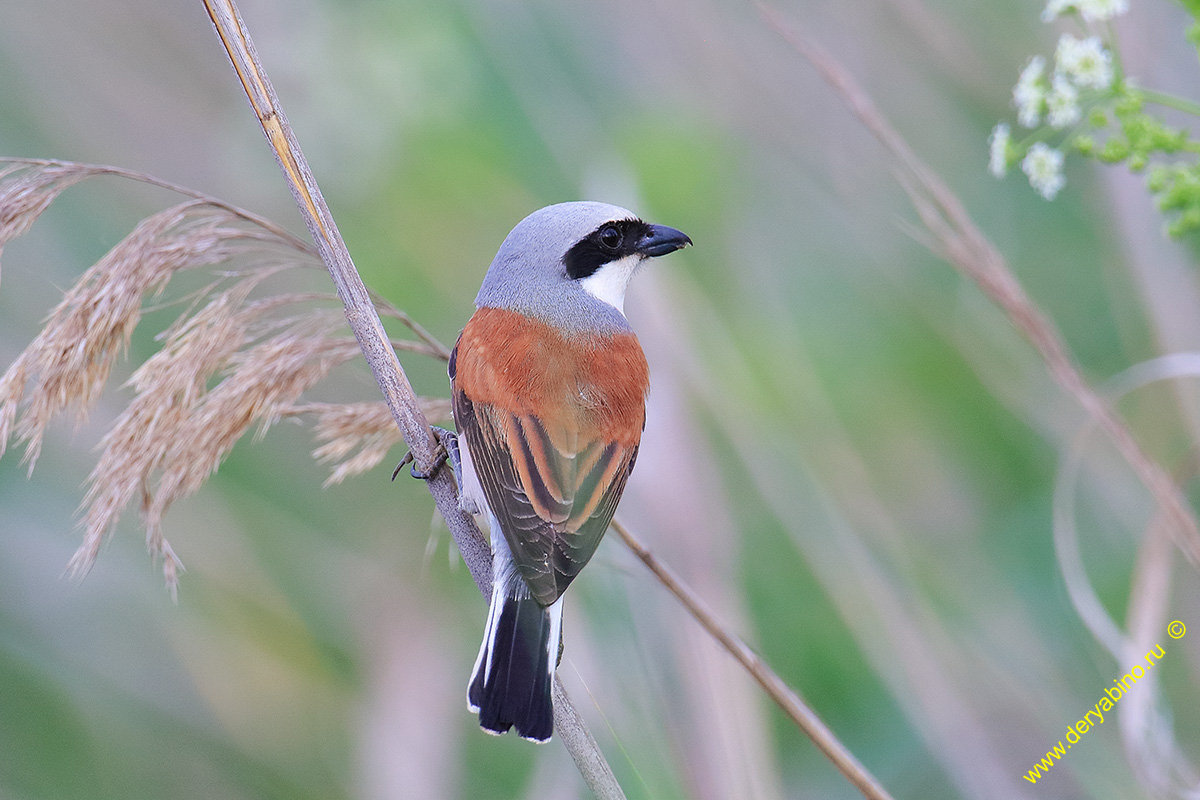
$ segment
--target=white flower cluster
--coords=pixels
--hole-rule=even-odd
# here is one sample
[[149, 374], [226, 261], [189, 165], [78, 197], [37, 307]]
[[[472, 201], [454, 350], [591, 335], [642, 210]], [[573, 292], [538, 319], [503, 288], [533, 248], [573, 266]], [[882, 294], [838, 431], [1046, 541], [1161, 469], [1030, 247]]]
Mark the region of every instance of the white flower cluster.
[[1046, 97], [1044, 73], [1045, 69], [1045, 59], [1038, 55], [1033, 57], [1020, 74], [1019, 79], [1013, 90], [1013, 99], [1018, 111], [1018, 121], [1023, 127], [1034, 128], [1040, 123], [1042, 110]]
[[1056, 70], [1059, 75], [1064, 75], [1080, 87], [1101, 90], [1106, 89], [1112, 85], [1114, 74], [1111, 54], [1103, 45], [1098, 37], [1094, 36], [1080, 40], [1066, 33], [1060, 38], [1056, 51]]
[[1059, 150], [1050, 147], [1043, 142], [1037, 142], [1032, 145], [1021, 164], [1022, 171], [1028, 176], [1031, 186], [1047, 200], [1052, 200], [1065, 184], [1065, 179], [1062, 173], [1064, 154]]
[[1049, 0], [1042, 14], [1042, 21], [1050, 22], [1068, 11], [1077, 11], [1086, 22], [1106, 21], [1127, 11], [1128, 5], [1126, 0]]
[[[1055, 130], [1062, 130], [1079, 123], [1083, 115], [1080, 103], [1080, 90], [1105, 91], [1112, 86], [1115, 76], [1112, 55], [1097, 35], [1081, 39], [1064, 33], [1056, 47], [1053, 73], [1048, 75], [1046, 59], [1039, 55], [1032, 58], [1021, 72], [1012, 92], [1018, 123], [1025, 128], [1036, 128], [1044, 122]], [[1064, 153], [1038, 141], [1027, 152], [1020, 165], [1035, 189], [1047, 199], [1052, 199], [1066, 182], [1061, 173]], [[1048, 0], [1041, 19], [1049, 22], [1066, 13], [1076, 12], [1087, 22], [1105, 21], [1128, 10], [1127, 0]], [[1012, 146], [1011, 130], [1007, 124], [1001, 123], [995, 127], [989, 140], [989, 171], [999, 179], [1006, 173]]]
[[1079, 89], [1105, 90], [1112, 85], [1114, 74], [1111, 54], [1096, 35], [1080, 40], [1069, 34], [1063, 34], [1056, 49], [1054, 74], [1046, 76], [1046, 62], [1042, 56], [1034, 56], [1022, 71], [1013, 91], [1013, 100], [1018, 112], [1018, 121], [1023, 127], [1034, 128], [1041, 124], [1044, 113], [1046, 122], [1054, 129], [1061, 130], [1078, 122], [1082, 118], [1079, 103]]

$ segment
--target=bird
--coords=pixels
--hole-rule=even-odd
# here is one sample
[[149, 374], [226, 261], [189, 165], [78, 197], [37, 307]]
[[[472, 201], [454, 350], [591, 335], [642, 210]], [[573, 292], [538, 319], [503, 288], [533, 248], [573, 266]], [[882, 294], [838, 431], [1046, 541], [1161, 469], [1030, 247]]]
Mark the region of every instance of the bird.
[[567, 202], [544, 207], [521, 220], [505, 238], [486, 273], [475, 301], [476, 309], [461, 332], [449, 359], [453, 419], [457, 430], [448, 453], [458, 483], [460, 508], [487, 518], [492, 551], [493, 585], [483, 639], [468, 687], [468, 705], [485, 732], [500, 735], [513, 728], [520, 737], [537, 742], [549, 741], [553, 731], [552, 685], [561, 650], [563, 593], [595, 552], [613, 516], [635, 462], [644, 426], [650, 368], [623, 310], [629, 280], [648, 259], [663, 256], [693, 243], [679, 229], [647, 223], [625, 208], [598, 202]]

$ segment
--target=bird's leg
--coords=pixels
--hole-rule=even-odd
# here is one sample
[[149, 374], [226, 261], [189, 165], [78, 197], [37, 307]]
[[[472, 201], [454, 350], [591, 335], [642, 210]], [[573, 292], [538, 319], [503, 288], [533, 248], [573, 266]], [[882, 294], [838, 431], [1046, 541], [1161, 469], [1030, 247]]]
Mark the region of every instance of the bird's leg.
[[457, 435], [453, 432], [437, 426], [432, 426], [432, 431], [437, 442], [433, 462], [427, 470], [421, 472], [417, 469], [412, 451], [407, 452], [397, 465], [392, 474], [393, 481], [403, 467], [409, 463], [413, 463], [410, 473], [415, 478], [426, 480], [431, 479], [448, 459], [453, 469], [456, 481], [460, 487], [462, 479], [461, 466], [461, 461], [457, 439]]
[[467, 514], [480, 514], [481, 511], [473, 500], [468, 499], [464, 493], [464, 482], [461, 452], [457, 434], [445, 429], [434, 427], [434, 431], [445, 450], [447, 459], [452, 468], [459, 494], [459, 508]]
[[441, 445], [452, 468], [455, 480], [460, 492], [463, 484], [463, 478], [461, 456], [457, 433], [434, 425], [433, 432]]

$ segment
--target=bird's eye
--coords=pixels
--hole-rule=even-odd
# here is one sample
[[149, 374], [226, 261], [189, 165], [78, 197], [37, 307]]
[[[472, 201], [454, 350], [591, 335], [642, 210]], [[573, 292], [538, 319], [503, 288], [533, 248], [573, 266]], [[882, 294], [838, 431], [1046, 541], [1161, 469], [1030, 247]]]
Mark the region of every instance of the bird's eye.
[[611, 251], [615, 251], [620, 247], [623, 237], [620, 231], [614, 226], [606, 226], [599, 232], [598, 239], [601, 246], [605, 249]]

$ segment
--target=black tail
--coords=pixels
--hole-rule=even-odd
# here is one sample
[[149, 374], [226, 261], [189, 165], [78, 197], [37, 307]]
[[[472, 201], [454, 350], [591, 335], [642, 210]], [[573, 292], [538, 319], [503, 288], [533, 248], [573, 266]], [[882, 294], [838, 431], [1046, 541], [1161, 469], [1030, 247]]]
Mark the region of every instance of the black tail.
[[558, 653], [561, 607], [558, 602], [546, 608], [530, 597], [520, 598], [508, 597], [498, 585], [494, 591], [483, 643], [468, 692], [470, 710], [478, 712], [481, 727], [490, 733], [501, 734], [514, 727], [521, 737], [540, 742], [549, 740], [553, 730], [551, 687]]

